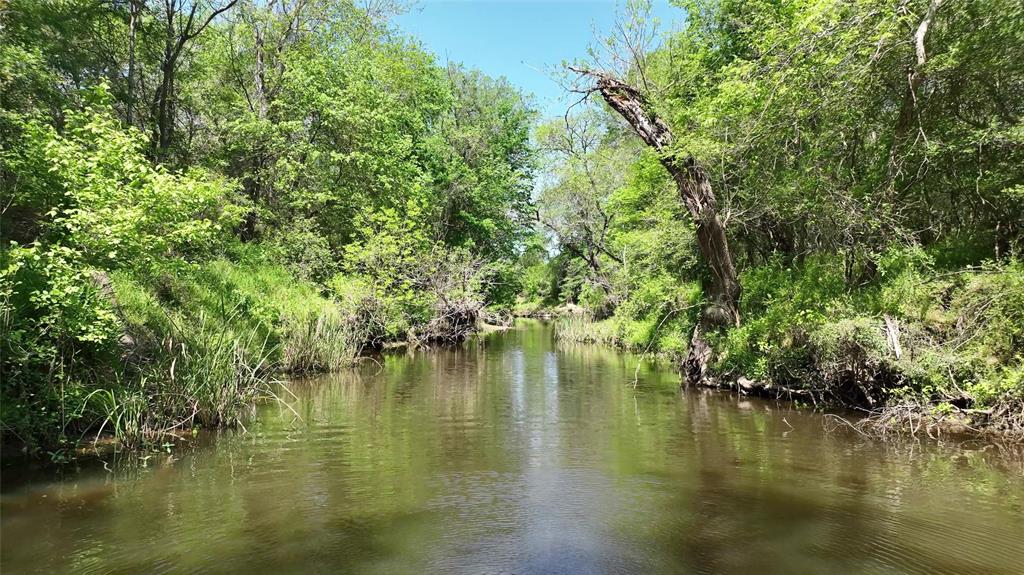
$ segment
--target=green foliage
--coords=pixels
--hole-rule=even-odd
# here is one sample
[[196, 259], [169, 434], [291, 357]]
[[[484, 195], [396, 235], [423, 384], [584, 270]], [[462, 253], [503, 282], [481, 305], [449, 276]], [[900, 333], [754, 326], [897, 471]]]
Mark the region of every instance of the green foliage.
[[513, 257], [530, 231], [533, 152], [529, 139], [533, 113], [526, 98], [510, 84], [454, 64], [445, 66], [383, 22], [388, 6], [363, 9], [344, 1], [267, 4], [241, 0], [200, 28], [214, 6], [196, 1], [195, 21], [168, 4], [67, 2], [10, 2], [3, 12], [4, 41], [0, 47], [0, 115], [3, 224], [0, 228], [3, 432], [32, 444], [54, 444], [68, 432], [110, 431], [131, 446], [188, 425], [233, 425], [265, 389], [272, 371], [303, 372], [347, 367], [364, 346], [395, 339], [458, 339], [470, 331], [483, 304], [511, 306], [520, 283]]
[[369, 323], [384, 329], [371, 334], [373, 340], [393, 340], [405, 337], [413, 326], [426, 323], [430, 317], [434, 298], [420, 288], [430, 270], [430, 263], [427, 259], [434, 250], [434, 245], [421, 223], [421, 208], [417, 203], [410, 202], [401, 216], [394, 208], [364, 214], [357, 225], [359, 238], [345, 247], [343, 266], [346, 276], [334, 278], [332, 285], [338, 294], [344, 293], [344, 289], [355, 287], [355, 292], [364, 306], [371, 300], [361, 294], [368, 291], [379, 311], [361, 310], [360, 315], [382, 316]]
[[[540, 200], [541, 218], [562, 252], [557, 258], [548, 258], [546, 270], [533, 272], [537, 277], [558, 279], [557, 289], [546, 289], [546, 297], [558, 296], [583, 308], [591, 317], [605, 320], [592, 324], [602, 335], [592, 337], [584, 333], [585, 320], [571, 319], [558, 331], [559, 337], [573, 341], [605, 341], [637, 350], [682, 356], [689, 340], [678, 332], [691, 330], [701, 297], [699, 285], [682, 280], [697, 270], [693, 228], [683, 215], [684, 209], [676, 198], [666, 173], [653, 154], [639, 151], [600, 116], [588, 113], [567, 126], [561, 121], [541, 126], [538, 136], [558, 163], [559, 182], [543, 191]], [[524, 290], [524, 298], [538, 299], [540, 289]], [[538, 252], [523, 256], [523, 261], [534, 267]]]
[[296, 219], [277, 232], [272, 241], [268, 242], [278, 261], [282, 262], [299, 278], [321, 284], [325, 284], [337, 272], [338, 264], [328, 239], [313, 219]]
[[617, 322], [611, 318], [601, 321], [596, 321], [584, 315], [578, 314], [570, 314], [557, 319], [554, 324], [554, 334], [557, 339], [564, 342], [577, 343], [591, 343], [617, 346], [622, 344]]
[[[700, 304], [700, 297], [673, 292], [685, 279], [708, 276], [696, 257], [693, 229], [661, 160], [697, 161], [707, 173], [742, 281], [741, 325], [710, 334], [716, 376], [728, 380], [742, 376], [809, 391], [816, 398], [872, 407], [899, 396], [960, 406], [1012, 400], [1019, 391], [1015, 370], [1020, 362], [1019, 256], [1022, 245], [1020, 189], [1020, 89], [1024, 82], [1022, 60], [1005, 57], [1024, 35], [1024, 11], [1013, 2], [947, 4], [918, 0], [896, 9], [875, 1], [720, 2], [686, 0], [687, 25], [643, 57], [624, 48], [609, 71], [644, 93], [646, 110], [673, 128], [673, 143], [654, 152], [621, 154], [636, 144], [632, 134], [607, 121], [610, 110], [587, 110], [567, 122], [568, 136], [557, 126], [544, 127], [540, 137], [562, 142], [564, 160], [554, 168], [547, 225], [564, 258], [561, 296], [606, 319], [592, 328], [613, 336], [597, 338], [632, 348], [648, 344], [682, 350], [696, 315], [680, 322], [668, 340], [652, 341], [654, 310]], [[575, 340], [588, 340], [581, 320], [561, 331]], [[647, 24], [634, 18], [624, 29]], [[607, 46], [625, 48], [617, 37]]]
[[538, 305], [552, 305], [557, 302], [558, 290], [558, 274], [554, 264], [548, 261], [548, 254], [542, 238], [538, 236], [533, 236], [516, 262], [518, 270], [518, 295], [526, 302], [534, 302]]
[[[838, 265], [812, 264], [798, 273], [771, 265], [744, 274], [745, 324], [718, 336], [716, 344], [721, 350], [716, 368], [723, 374], [740, 374], [785, 385], [806, 388], [827, 398], [861, 386], [876, 399], [903, 396], [962, 400], [964, 392], [981, 406], [1001, 397], [1019, 397], [1022, 390], [1014, 378], [1020, 363], [1021, 332], [1019, 326], [1024, 317], [1021, 265], [1016, 263], [978, 273], [957, 274], [955, 282], [927, 273], [928, 261], [908, 260], [899, 253], [880, 258], [889, 264], [879, 283], [855, 290], [844, 289]], [[901, 357], [897, 358], [886, 331], [885, 314], [890, 317], [899, 330]]]
[[[144, 268], [163, 259], [207, 254], [225, 235], [238, 213], [230, 202], [231, 188], [223, 181], [200, 174], [178, 175], [151, 166], [142, 154], [140, 133], [120, 130], [103, 104], [94, 104], [81, 111], [67, 110], [65, 131], [59, 134], [52, 128], [32, 120], [20, 124], [21, 136], [12, 148], [4, 150], [6, 179], [11, 182], [8, 217], [34, 214], [38, 219], [25, 219], [9, 229], [11, 241], [2, 247], [3, 315], [4, 428], [28, 441], [62, 432], [71, 422], [89, 418], [85, 399], [90, 388], [115, 374], [119, 351], [117, 346], [121, 328], [106, 270]], [[30, 232], [35, 239], [22, 245], [15, 240]], [[100, 101], [107, 96], [102, 88], [94, 94]]]
[[1019, 400], [1024, 397], [1024, 357], [1018, 356], [1015, 359], [1015, 364], [996, 369], [991, 372], [983, 379], [970, 385], [968, 390], [980, 405], [993, 405], [1005, 400]]
[[923, 287], [928, 278], [934, 274], [934, 264], [932, 258], [920, 248], [916, 246], [908, 247], [897, 246], [889, 249], [878, 257], [878, 274], [882, 285], [875, 305], [878, 311], [904, 317], [923, 316], [934, 299]]
[[858, 384], [876, 377], [886, 369], [885, 362], [890, 356], [890, 350], [881, 325], [875, 318], [863, 317], [856, 317], [823, 323], [810, 333], [809, 342], [816, 372], [822, 376], [822, 383], [827, 386], [841, 386], [847, 378]]
[[[703, 305], [694, 225], [662, 163], [665, 155], [695, 158], [707, 171], [743, 282], [742, 326], [713, 335], [717, 372], [806, 386], [824, 394], [917, 395], [938, 401], [988, 403], [1019, 396], [1024, 302], [1021, 265], [1024, 62], [1024, 12], [1015, 0], [969, 0], [933, 10], [921, 60], [914, 37], [933, 2], [914, 0], [896, 10], [880, 0], [747, 2], [686, 0], [687, 24], [650, 53], [626, 57], [624, 79], [644, 87], [649, 108], [676, 131], [671, 150], [647, 151], [608, 109], [589, 108], [531, 131], [535, 116], [528, 98], [507, 82], [455, 64], [444, 66], [372, 11], [346, 1], [274, 3], [241, 0], [201, 29], [193, 29], [167, 6], [120, 2], [11, 0], [3, 11], [5, 40], [0, 46], [0, 178], [3, 224], [0, 228], [0, 301], [3, 431], [30, 442], [58, 442], [64, 434], [109, 427], [128, 444], [185, 424], [230, 425], [261, 395], [272, 370], [309, 371], [347, 366], [362, 347], [395, 340], [454, 340], [467, 335], [484, 307], [530, 313], [562, 304], [590, 315], [562, 320], [559, 336], [681, 356]], [[885, 317], [900, 327], [904, 353], [896, 359]], [[535, 190], [533, 173], [542, 164], [548, 173]], [[198, 16], [211, 15], [211, 5], [197, 2]]]
[[141, 348], [153, 349], [179, 326], [214, 325], [218, 333], [230, 334], [252, 358], [263, 357], [258, 363], [271, 362], [269, 366], [289, 372], [319, 371], [349, 366], [363, 343], [362, 327], [350, 318], [340, 304], [322, 296], [312, 284], [300, 281], [284, 267], [268, 262], [258, 254], [249, 253], [248, 260], [236, 263], [221, 258], [205, 264], [171, 268], [141, 277], [122, 274], [115, 276], [116, 293], [127, 331]]

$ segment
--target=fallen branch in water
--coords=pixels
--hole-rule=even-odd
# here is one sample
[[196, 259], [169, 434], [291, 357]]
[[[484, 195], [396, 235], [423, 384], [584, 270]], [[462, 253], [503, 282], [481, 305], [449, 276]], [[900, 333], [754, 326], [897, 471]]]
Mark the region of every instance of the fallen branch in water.
[[734, 380], [722, 379], [712, 380], [700, 386], [733, 391], [741, 394], [772, 399], [800, 399], [809, 401], [817, 407], [818, 401], [811, 390], [799, 389], [781, 385], [762, 382], [750, 379], [744, 376], [740, 376]]
[[844, 425], [862, 436], [869, 437], [869, 435], [860, 429], [859, 426], [842, 417], [835, 414], [826, 414], [824, 417], [827, 423], [828, 421], [834, 422], [832, 426], [826, 426], [826, 432], [831, 432], [836, 430], [839, 426]]

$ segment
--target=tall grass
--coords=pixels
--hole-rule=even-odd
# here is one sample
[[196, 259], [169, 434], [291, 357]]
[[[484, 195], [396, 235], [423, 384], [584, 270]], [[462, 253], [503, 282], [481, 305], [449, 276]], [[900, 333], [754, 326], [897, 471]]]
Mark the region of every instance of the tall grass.
[[365, 326], [359, 326], [355, 321], [330, 305], [326, 305], [319, 313], [311, 314], [301, 318], [289, 318], [281, 355], [282, 368], [286, 371], [296, 373], [337, 370], [352, 365], [359, 354], [367, 337]]
[[311, 283], [298, 281], [281, 266], [234, 263], [218, 260], [199, 266], [166, 270], [143, 277], [115, 273], [116, 310], [126, 326], [123, 342], [124, 370], [111, 382], [91, 391], [78, 412], [86, 428], [99, 433], [112, 433], [125, 446], [134, 447], [180, 435], [194, 427], [210, 428], [243, 425], [260, 399], [272, 397], [271, 384], [274, 373], [301, 373], [339, 369], [353, 364], [365, 340], [364, 330], [334, 301], [321, 295]]
[[158, 348], [146, 351], [146, 356], [127, 366], [112, 385], [91, 391], [83, 405], [83, 414], [90, 412], [100, 420], [89, 427], [100, 437], [105, 431], [113, 434], [124, 447], [135, 448], [148, 443], [167, 440], [193, 428], [233, 427], [251, 416], [258, 400], [272, 396], [270, 384], [276, 365], [272, 358], [275, 350], [258, 329], [238, 336], [225, 324], [202, 314], [193, 321], [186, 323], [172, 322], [173, 330], [165, 335]]
[[324, 296], [311, 283], [299, 281], [283, 267], [274, 265], [238, 265], [221, 260], [208, 265], [204, 271], [207, 284], [214, 286], [217, 297], [245, 302], [250, 318], [270, 327], [270, 336], [279, 346], [275, 355], [280, 370], [289, 373], [301, 373], [336, 370], [352, 365], [361, 351], [366, 338], [365, 329], [334, 300]]
[[574, 343], [591, 343], [618, 346], [623, 342], [619, 336], [617, 327], [612, 320], [596, 321], [585, 315], [579, 314], [560, 316], [553, 322], [553, 329], [555, 338], [562, 341]]

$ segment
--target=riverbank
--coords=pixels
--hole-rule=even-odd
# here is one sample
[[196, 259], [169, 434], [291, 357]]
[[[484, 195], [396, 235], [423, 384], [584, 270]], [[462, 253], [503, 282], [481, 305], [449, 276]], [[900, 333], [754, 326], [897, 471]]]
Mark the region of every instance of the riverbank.
[[[819, 260], [798, 271], [777, 266], [762, 266], [743, 273], [742, 325], [708, 335], [713, 351], [711, 376], [702, 385], [751, 395], [788, 400], [815, 407], [853, 408], [869, 416], [860, 424], [861, 430], [881, 435], [896, 433], [966, 433], [1024, 439], [1024, 331], [1024, 270], [1019, 263], [944, 271], [926, 270], [910, 262], [891, 267], [883, 278], [862, 286], [849, 287], [837, 266]], [[697, 306], [687, 301], [665, 302], [686, 310], [681, 313], [663, 312], [630, 317], [628, 298], [623, 311], [595, 321], [592, 313], [557, 313], [555, 333], [562, 340], [610, 345], [655, 356], [678, 364], [686, 352], [686, 337], [696, 321]]]
[[[2, 14], [5, 39], [0, 48], [0, 77], [5, 93], [0, 108], [0, 218], [0, 433], [5, 449], [16, 443], [37, 454], [61, 459], [84, 437], [113, 434], [124, 447], [160, 444], [199, 429], [245, 426], [257, 401], [272, 396], [274, 377], [343, 369], [364, 350], [399, 343], [458, 341], [472, 331], [483, 304], [507, 304], [518, 290], [516, 255], [532, 228], [530, 196], [535, 166], [531, 134], [535, 112], [528, 96], [506, 80], [438, 59], [392, 27], [381, 11], [350, 6], [329, 10], [314, 1], [287, 8], [229, 2], [218, 8], [194, 2], [192, 13], [140, 3], [93, 6], [74, 0], [63, 4], [16, 2]], [[142, 48], [174, 36], [174, 54]], [[264, 46], [276, 46], [253, 60], [236, 46]], [[137, 23], [165, 22], [167, 29]]]
[[[85, 446], [133, 450], [177, 441], [203, 429], [244, 427], [259, 402], [278, 399], [273, 388], [277, 379], [341, 370], [353, 366], [367, 350], [458, 341], [477, 330], [479, 304], [466, 293], [423, 291], [413, 299], [398, 300], [386, 291], [353, 278], [335, 277], [329, 287], [301, 277], [272, 258], [266, 246], [240, 245], [223, 256], [204, 262], [170, 261], [147, 271], [92, 272], [82, 291], [96, 315], [104, 320], [104, 336], [86, 347], [80, 342], [62, 352], [68, 341], [23, 340], [21, 355], [5, 353], [3, 417], [3, 446], [29, 453], [49, 453], [52, 458], [72, 457]], [[56, 365], [44, 363], [45, 353], [61, 359]], [[67, 315], [61, 320], [70, 323], [83, 321]], [[32, 271], [23, 268], [19, 280]], [[482, 325], [488, 331], [502, 327]]]

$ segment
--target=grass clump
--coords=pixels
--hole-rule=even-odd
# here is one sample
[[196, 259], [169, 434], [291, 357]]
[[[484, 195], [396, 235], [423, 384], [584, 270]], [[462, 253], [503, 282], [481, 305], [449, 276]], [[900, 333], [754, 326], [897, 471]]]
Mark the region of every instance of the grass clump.
[[591, 343], [616, 346], [621, 345], [622, 341], [619, 336], [617, 323], [611, 319], [596, 321], [587, 315], [579, 314], [571, 314], [558, 317], [553, 324], [554, 335], [558, 340], [573, 343]]
[[240, 424], [251, 415], [257, 400], [272, 397], [269, 384], [274, 365], [271, 359], [273, 351], [262, 334], [255, 330], [239, 337], [223, 323], [200, 314], [193, 323], [177, 325], [163, 338], [158, 349], [147, 350], [144, 357], [138, 356], [112, 386], [99, 388], [90, 393], [83, 404], [84, 409], [98, 417], [98, 421], [84, 421], [87, 431], [95, 430], [96, 437], [109, 430], [123, 446], [132, 448], [172, 438], [194, 428], [230, 427]]
[[578, 343], [591, 343], [616, 346], [633, 351], [650, 352], [669, 359], [679, 359], [685, 354], [688, 344], [687, 334], [692, 330], [700, 297], [700, 290], [696, 284], [688, 283], [678, 285], [669, 278], [662, 276], [648, 282], [637, 281], [635, 287], [619, 304], [612, 315], [604, 319], [594, 319], [604, 304], [604, 298], [583, 308], [575, 308], [572, 313], [561, 313], [554, 322], [554, 336], [563, 341]]

